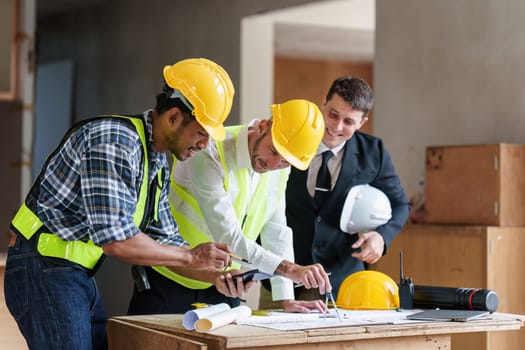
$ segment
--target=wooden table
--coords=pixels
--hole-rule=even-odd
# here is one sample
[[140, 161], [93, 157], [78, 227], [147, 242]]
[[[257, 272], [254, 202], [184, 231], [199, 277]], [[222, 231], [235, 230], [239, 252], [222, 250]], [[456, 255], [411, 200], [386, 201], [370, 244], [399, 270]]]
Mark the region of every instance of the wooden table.
[[524, 326], [525, 316], [499, 313], [493, 313], [491, 319], [478, 320], [466, 322], [436, 322], [412, 324], [336, 327], [295, 331], [279, 331], [260, 327], [231, 324], [206, 333], [185, 330], [182, 325], [182, 315], [158, 315], [113, 317], [108, 321], [109, 350], [125, 350], [134, 349], [163, 350], [175, 349], [182, 350], [211, 350], [234, 349], [240, 350], [257, 349], [271, 350], [284, 349], [350, 349], [354, 350], [399, 349], [436, 349], [447, 350], [451, 348], [450, 335], [454, 333], [462, 333], [509, 330], [520, 330]]

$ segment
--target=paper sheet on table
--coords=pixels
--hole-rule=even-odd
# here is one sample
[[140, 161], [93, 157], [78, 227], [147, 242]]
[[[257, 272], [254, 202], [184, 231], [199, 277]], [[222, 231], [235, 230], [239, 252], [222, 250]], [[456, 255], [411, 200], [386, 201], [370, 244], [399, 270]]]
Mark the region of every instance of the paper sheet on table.
[[184, 314], [183, 319], [183, 326], [188, 330], [195, 330], [195, 324], [198, 320], [209, 317], [212, 315], [230, 310], [231, 309], [229, 305], [225, 303], [219, 303], [221, 304], [212, 305], [204, 308], [200, 308], [188, 311]]
[[317, 313], [304, 314], [296, 313], [273, 312], [266, 316], [250, 316], [246, 318], [236, 320], [237, 324], [251, 325], [279, 330], [296, 330], [348, 326], [358, 326], [388, 324], [415, 323], [414, 321], [405, 319], [407, 315], [417, 312], [419, 310], [370, 310], [362, 311], [346, 310], [338, 309], [343, 321], [338, 320], [334, 310], [330, 308], [328, 316], [325, 318], [323, 314]]
[[202, 318], [195, 322], [195, 330], [201, 332], [205, 332], [213, 330], [217, 328], [234, 322], [235, 320], [249, 317], [251, 314], [251, 309], [244, 305], [239, 306], [229, 310], [213, 314], [205, 318]]

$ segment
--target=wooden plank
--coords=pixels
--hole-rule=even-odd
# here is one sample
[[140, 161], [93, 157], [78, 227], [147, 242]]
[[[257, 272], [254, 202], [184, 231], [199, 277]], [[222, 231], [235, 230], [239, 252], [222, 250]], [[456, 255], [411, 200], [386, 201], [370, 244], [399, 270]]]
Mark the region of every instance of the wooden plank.
[[[404, 251], [404, 271], [406, 276], [411, 277], [416, 285], [445, 286], [452, 287], [483, 288], [495, 290], [499, 299], [498, 312], [525, 314], [525, 280], [516, 276], [523, 276], [525, 268], [525, 227], [474, 226], [470, 225], [406, 225], [402, 232], [395, 238], [387, 253], [373, 268], [388, 274], [395, 280], [399, 280], [399, 251]], [[466, 350], [473, 349], [522, 349], [522, 345], [525, 341], [525, 331], [516, 332], [500, 332], [469, 334], [453, 334], [452, 339], [452, 346]], [[505, 344], [504, 348], [499, 346]]]
[[[259, 327], [240, 325], [228, 325], [208, 333], [202, 333], [184, 330], [175, 322], [171, 321], [172, 326], [166, 326], [170, 318], [178, 318], [182, 315], [165, 315], [161, 317], [163, 325], [152, 323], [152, 317], [133, 316], [117, 318], [118, 321], [144, 328], [162, 327], [163, 331], [155, 328], [152, 337], [158, 333], [163, 334], [169, 333], [177, 337], [186, 338], [201, 344], [206, 344], [209, 350], [236, 349], [240, 350], [262, 348], [266, 350], [281, 349], [346, 349], [369, 349], [433, 349], [433, 347], [424, 347], [433, 343], [429, 339], [444, 339], [449, 342], [452, 334], [457, 334], [492, 331], [518, 330], [523, 326], [525, 315], [494, 313], [491, 319], [487, 319], [465, 322], [426, 322], [406, 324], [366, 326], [356, 327], [343, 327], [298, 331], [280, 331]], [[144, 325], [145, 319], [151, 321], [150, 325]]]
[[[525, 271], [525, 254], [522, 253], [525, 249], [525, 228], [521, 227], [490, 227], [488, 230], [487, 273], [487, 286], [497, 292], [499, 300], [498, 312], [525, 314], [525, 279], [517, 276], [523, 276]], [[525, 342], [525, 330], [510, 332], [493, 332], [488, 334], [487, 339], [487, 349], [522, 349]]]
[[304, 330], [309, 338], [323, 337], [338, 336], [346, 336], [350, 334], [355, 335], [353, 334], [364, 333], [368, 330], [365, 326], [349, 326], [347, 327], [321, 328], [315, 329], [310, 329]]
[[134, 324], [119, 320], [111, 319], [108, 322], [108, 342], [110, 350], [138, 350], [142, 349], [155, 350], [165, 350], [169, 349], [186, 350], [207, 350], [208, 348], [205, 344], [186, 338], [180, 337], [170, 334], [150, 329]]
[[499, 145], [477, 145], [475, 146], [449, 146], [427, 147], [426, 152], [425, 195], [425, 220], [429, 223], [462, 224], [490, 224], [497, 225], [499, 221], [499, 215], [494, 215], [494, 203], [499, 200], [499, 190], [498, 173], [494, 168], [494, 158], [499, 156]]
[[[264, 350], [349, 350], [438, 350], [443, 350], [450, 349], [450, 336], [446, 335], [433, 335], [431, 336], [399, 337], [400, 338], [384, 338], [357, 340], [352, 340], [337, 342], [312, 343], [278, 346], [265, 346]], [[253, 347], [247, 347], [245, 348], [238, 348], [235, 350], [253, 350]]]
[[500, 160], [501, 171], [499, 172], [500, 196], [500, 225], [505, 226], [514, 226], [525, 225], [525, 145], [511, 144], [501, 144]]
[[404, 272], [406, 276], [411, 277], [416, 285], [423, 285], [453, 287], [486, 288], [486, 226], [446, 225], [414, 225], [408, 224], [393, 241], [388, 251], [373, 268], [387, 274], [395, 281], [399, 281], [399, 251], [404, 252]]
[[426, 149], [425, 196], [425, 219], [427, 223], [491, 225], [500, 226], [520, 226], [525, 225], [525, 145], [515, 144], [494, 144], [486, 145], [433, 146]]
[[174, 335], [180, 337], [191, 339], [206, 344], [210, 350], [223, 349], [226, 347], [226, 338], [221, 336], [215, 336], [208, 333], [201, 333], [184, 329], [182, 322], [183, 315], [169, 314], [160, 314], [158, 315], [124, 316], [120, 317], [115, 317], [114, 319], [138, 325], [150, 329]]
[[115, 317], [118, 319], [179, 336], [188, 337], [207, 344], [210, 350], [217, 348], [233, 348], [257, 346], [265, 345], [264, 346], [288, 344], [306, 343], [307, 339], [307, 334], [303, 331], [279, 331], [266, 328], [251, 326], [226, 325], [210, 332], [205, 333], [201, 333], [184, 329], [182, 325], [182, 315], [172, 315], [157, 315], [129, 316]]

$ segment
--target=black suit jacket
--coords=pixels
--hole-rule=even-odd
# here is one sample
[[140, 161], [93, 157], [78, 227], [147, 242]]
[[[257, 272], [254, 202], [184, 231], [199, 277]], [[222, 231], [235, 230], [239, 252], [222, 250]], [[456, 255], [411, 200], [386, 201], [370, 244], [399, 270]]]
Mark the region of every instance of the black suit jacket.
[[326, 271], [332, 273], [330, 279], [336, 296], [341, 283], [349, 274], [365, 269], [365, 264], [361, 261], [351, 257], [353, 250], [351, 246], [357, 239], [358, 235], [349, 235], [339, 229], [339, 221], [346, 195], [352, 186], [363, 184], [369, 184], [383, 191], [389, 199], [392, 207], [392, 217], [390, 221], [376, 229], [383, 236], [385, 243], [385, 253], [392, 240], [401, 230], [407, 219], [409, 211], [409, 203], [395, 170], [390, 156], [380, 139], [360, 132], [355, 132], [351, 139], [346, 142], [342, 164], [341, 171], [334, 188], [327, 199], [323, 208], [317, 208], [316, 203], [308, 192], [306, 183], [308, 170], [304, 171], [292, 168], [286, 191], [286, 213], [288, 225], [292, 228], [294, 237], [294, 250], [296, 263], [303, 265], [318, 263], [322, 264]]

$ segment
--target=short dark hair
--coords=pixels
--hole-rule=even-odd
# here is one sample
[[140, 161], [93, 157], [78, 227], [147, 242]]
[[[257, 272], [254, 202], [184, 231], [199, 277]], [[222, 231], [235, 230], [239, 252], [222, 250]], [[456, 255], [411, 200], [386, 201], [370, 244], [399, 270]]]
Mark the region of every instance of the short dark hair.
[[361, 111], [363, 112], [363, 119], [367, 116], [373, 105], [374, 99], [372, 90], [368, 84], [362, 79], [350, 76], [344, 76], [336, 79], [330, 87], [326, 96], [326, 101], [330, 100], [334, 94], [338, 94], [341, 98], [351, 105], [354, 110]]
[[158, 114], [160, 114], [172, 108], [176, 107], [180, 109], [184, 118], [183, 125], [185, 125], [194, 120], [195, 118], [190, 110], [184, 103], [180, 98], [170, 98], [173, 92], [173, 88], [169, 87], [166, 83], [163, 87], [163, 92], [157, 95], [156, 100], [156, 104], [155, 109]]

